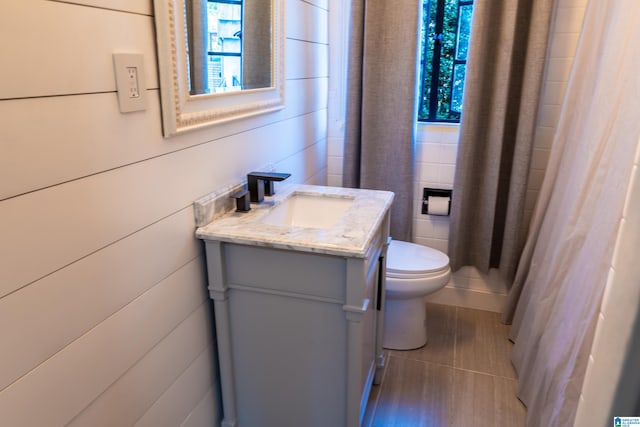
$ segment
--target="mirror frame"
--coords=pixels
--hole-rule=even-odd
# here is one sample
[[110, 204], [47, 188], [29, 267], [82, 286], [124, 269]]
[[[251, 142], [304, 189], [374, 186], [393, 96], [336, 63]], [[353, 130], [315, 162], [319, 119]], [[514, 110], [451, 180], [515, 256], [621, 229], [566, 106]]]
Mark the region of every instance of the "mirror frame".
[[276, 111], [284, 108], [285, 93], [284, 50], [285, 45], [284, 28], [284, 4], [285, 0], [272, 0], [272, 62], [271, 66], [272, 86], [264, 88], [236, 91], [226, 93], [190, 95], [188, 85], [185, 19], [183, 13], [185, 9], [185, 0], [154, 0], [154, 7], [162, 112], [163, 132], [166, 137], [205, 127]]

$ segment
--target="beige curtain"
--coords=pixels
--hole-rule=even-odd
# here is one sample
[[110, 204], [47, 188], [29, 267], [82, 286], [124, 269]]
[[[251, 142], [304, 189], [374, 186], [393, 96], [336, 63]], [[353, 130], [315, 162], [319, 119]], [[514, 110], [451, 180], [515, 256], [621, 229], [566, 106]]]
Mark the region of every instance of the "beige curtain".
[[[519, 376], [517, 395], [528, 407], [527, 426], [572, 426], [585, 373], [604, 288], [610, 274], [615, 274], [610, 267], [635, 153], [640, 135], [640, 59], [637, 48], [640, 32], [637, 19], [640, 14], [640, 2], [633, 0], [589, 0], [581, 36], [561, 112], [549, 163], [524, 250], [510, 296], [511, 304], [506, 316], [515, 312], [511, 334], [514, 344], [512, 359]], [[614, 347], [610, 351], [623, 351]]]
[[513, 278], [524, 240], [523, 214], [532, 144], [552, 10], [553, 0], [475, 0], [466, 77], [464, 101], [450, 221], [449, 256], [454, 270], [467, 265], [472, 265], [485, 272], [496, 266], [509, 281]]
[[350, 35], [347, 114], [343, 176], [343, 186], [393, 191], [396, 195], [391, 210], [391, 234], [395, 239], [410, 240], [412, 230], [414, 142], [416, 122], [416, 76], [420, 28], [420, 0], [404, 0], [400, 3], [389, 0], [352, 0]]
[[272, 75], [272, 66], [271, 25], [272, 19], [271, 15], [272, 11], [271, 2], [262, 0], [245, 0], [243, 4], [244, 15], [243, 19], [242, 40], [242, 90], [270, 87], [274, 85]]
[[207, 17], [208, 13], [207, 4], [207, 0], [186, 0], [185, 7], [185, 18], [187, 22], [188, 51], [191, 94], [203, 94], [209, 92], [208, 83], [208, 42], [209, 38]]

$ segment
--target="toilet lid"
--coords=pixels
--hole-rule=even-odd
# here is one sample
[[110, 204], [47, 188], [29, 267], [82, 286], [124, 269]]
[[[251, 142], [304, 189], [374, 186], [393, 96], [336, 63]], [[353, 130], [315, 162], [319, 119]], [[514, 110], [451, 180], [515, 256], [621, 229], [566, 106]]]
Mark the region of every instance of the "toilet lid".
[[404, 274], [419, 275], [432, 273], [447, 269], [449, 265], [449, 257], [445, 254], [435, 249], [412, 243], [401, 241], [392, 240], [387, 253], [387, 274]]

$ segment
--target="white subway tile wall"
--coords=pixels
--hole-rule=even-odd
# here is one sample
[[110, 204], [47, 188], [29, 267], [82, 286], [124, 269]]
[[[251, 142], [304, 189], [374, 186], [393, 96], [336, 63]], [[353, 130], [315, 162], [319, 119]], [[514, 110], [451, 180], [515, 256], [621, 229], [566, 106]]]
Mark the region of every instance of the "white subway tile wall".
[[[625, 374], [623, 368], [627, 351], [632, 348], [638, 348], [638, 334], [634, 329], [634, 319], [637, 319], [639, 307], [640, 289], [637, 285], [640, 272], [637, 261], [637, 244], [640, 233], [640, 140], [639, 140], [631, 177], [612, 261], [601, 304], [600, 312], [576, 417], [576, 425], [604, 425], [609, 421], [609, 411], [614, 402], [618, 382]], [[624, 389], [630, 396], [637, 395], [639, 385], [628, 380], [624, 386], [632, 389]], [[628, 414], [613, 414], [623, 416]]]
[[423, 188], [452, 189], [455, 169], [459, 131], [459, 125], [451, 125], [419, 124], [416, 140], [416, 178], [414, 185], [416, 196], [413, 219], [414, 223], [414, 242], [434, 248], [446, 253], [448, 248], [449, 218], [445, 216], [425, 215], [421, 213]]

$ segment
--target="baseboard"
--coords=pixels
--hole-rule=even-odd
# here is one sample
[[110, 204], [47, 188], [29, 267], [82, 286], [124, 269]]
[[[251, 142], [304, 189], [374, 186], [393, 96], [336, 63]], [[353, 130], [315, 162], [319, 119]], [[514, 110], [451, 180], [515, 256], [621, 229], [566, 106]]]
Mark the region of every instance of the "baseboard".
[[434, 303], [489, 311], [493, 312], [502, 313], [507, 299], [507, 295], [475, 290], [473, 289], [454, 287], [448, 285], [439, 291], [426, 297], [426, 301]]

